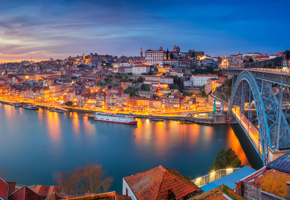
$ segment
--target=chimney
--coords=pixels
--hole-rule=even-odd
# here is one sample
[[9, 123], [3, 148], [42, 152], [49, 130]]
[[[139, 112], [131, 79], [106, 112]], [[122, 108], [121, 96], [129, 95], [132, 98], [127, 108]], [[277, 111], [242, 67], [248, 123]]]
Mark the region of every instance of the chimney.
[[289, 180], [287, 183], [287, 187], [286, 196], [287, 194], [286, 199], [290, 199], [290, 183]]

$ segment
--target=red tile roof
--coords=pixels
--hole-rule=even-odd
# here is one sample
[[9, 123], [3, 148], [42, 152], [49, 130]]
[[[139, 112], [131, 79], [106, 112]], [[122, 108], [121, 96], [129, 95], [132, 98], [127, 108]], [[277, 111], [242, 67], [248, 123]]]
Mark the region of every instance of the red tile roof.
[[34, 193], [35, 192], [41, 196], [42, 198], [46, 198], [47, 197], [51, 194], [55, 192], [56, 193], [60, 193], [60, 187], [58, 186], [48, 186], [40, 185], [36, 185], [34, 189]]
[[11, 197], [10, 195], [9, 200], [40, 200], [40, 196], [32, 190], [26, 186], [25, 186], [11, 194]]
[[106, 192], [108, 193], [94, 194], [90, 194], [83, 196], [76, 197], [72, 198], [68, 198], [67, 200], [130, 200], [132, 199], [128, 196], [122, 195], [115, 192]]
[[0, 198], [4, 198], [2, 199], [7, 200], [8, 196], [9, 186], [7, 182], [0, 178]]
[[45, 200], [60, 200], [65, 198], [60, 195], [60, 194], [53, 192], [55, 193], [50, 194]]
[[177, 199], [182, 198], [192, 193], [197, 194], [202, 193], [202, 190], [196, 186], [193, 182], [186, 178], [176, 170], [171, 170], [161, 166], [149, 170], [129, 177], [124, 178], [128, 184], [135, 195], [137, 199], [143, 200], [148, 199], [156, 200], [159, 199], [166, 199], [170, 189], [174, 193]]
[[[232, 190], [228, 187], [224, 185], [222, 185], [215, 188], [200, 195], [194, 197], [193, 199], [196, 200], [227, 200], [230, 198], [233, 199], [240, 200], [244, 200], [246, 199], [237, 194]], [[227, 198], [228, 196], [229, 198]]]
[[14, 192], [16, 184], [16, 182], [7, 182], [9, 185], [9, 195]]
[[258, 176], [259, 177], [254, 178], [254, 181], [249, 183], [250, 184], [252, 184], [258, 187], [262, 190], [271, 194], [284, 198], [286, 198], [287, 188], [287, 182], [289, 182], [290, 180], [290, 174], [286, 173], [271, 169], [272, 170], [269, 170], [262, 175]]

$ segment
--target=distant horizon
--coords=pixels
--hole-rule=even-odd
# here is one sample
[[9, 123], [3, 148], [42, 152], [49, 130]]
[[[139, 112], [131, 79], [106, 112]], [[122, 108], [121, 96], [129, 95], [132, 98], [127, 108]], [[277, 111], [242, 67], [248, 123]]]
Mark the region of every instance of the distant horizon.
[[171, 49], [175, 45], [180, 46], [182, 52], [191, 49], [204, 52], [209, 55], [216, 56], [235, 54], [239, 52], [256, 52], [273, 54], [290, 48], [290, 41], [286, 38], [290, 31], [290, 27], [287, 26], [290, 18], [288, 11], [290, 4], [289, 0], [279, 0], [274, 3], [269, 0], [261, 0], [253, 1], [247, 0], [240, 2], [225, 0], [220, 1], [210, 0], [206, 2], [185, 0], [178, 2], [161, 0], [157, 1], [150, 0], [142, 1], [126, 0], [122, 1], [116, 0], [54, 0], [53, 2], [46, 0], [41, 1], [29, 0], [2, 0], [0, 11], [0, 62], [12, 62], [32, 59], [36, 61], [46, 60], [52, 57], [61, 59], [78, 54], [94, 52], [119, 56], [124, 55], [138, 56], [140, 48], [147, 49], [157, 49], [161, 46]]
[[[279, 52], [285, 52], [287, 49], [286, 50], [274, 52], [272, 53], [266, 52], [264, 53], [256, 51], [237, 52], [221, 55], [222, 54], [215, 55], [211, 55], [207, 53], [204, 50], [205, 55], [208, 55], [212, 57], [216, 57], [221, 56], [219, 57], [232, 55], [240, 53], [242, 54], [253, 53], [259, 53], [263, 55], [266, 53], [269, 55], [271, 55], [275, 54]], [[63, 60], [71, 56], [72, 57], [81, 56], [84, 54], [82, 53], [74, 55], [69, 55], [62, 58], [55, 58], [51, 57], [40, 59], [37, 60], [32, 58], [33, 63], [34, 62], [37, 62], [46, 61], [52, 58], [54, 60], [59, 60], [57, 59]], [[95, 54], [96, 53], [99, 55], [108, 55], [120, 57], [123, 56], [130, 57], [137, 57], [141, 55], [116, 55], [108, 53], [101, 53], [95, 52], [91, 52], [89, 53], [85, 53], [86, 56], [90, 54], [91, 53]], [[27, 59], [17, 60], [5, 61], [0, 60], [0, 64], [7, 63], [12, 63], [26, 61], [31, 61], [31, 58]], [[143, 49], [143, 53], [145, 54], [145, 51], [149, 49]], [[167, 49], [168, 48], [164, 48], [163, 49], [165, 52]], [[151, 48], [151, 50], [157, 50], [158, 48], [155, 49]], [[187, 52], [190, 50], [185, 51], [182, 51], [182, 48], [181, 51], [182, 52]], [[197, 51], [204, 51], [202, 50], [194, 50]], [[170, 49], [167, 50], [172, 51], [172, 48]], [[193, 49], [189, 49], [191, 50]], [[140, 51], [139, 52], [140, 54]], [[145, 58], [145, 55], [144, 56]]]

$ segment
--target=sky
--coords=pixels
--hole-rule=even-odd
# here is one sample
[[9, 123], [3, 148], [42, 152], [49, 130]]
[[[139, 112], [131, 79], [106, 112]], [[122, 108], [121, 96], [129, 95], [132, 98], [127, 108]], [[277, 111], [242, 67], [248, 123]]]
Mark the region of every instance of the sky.
[[172, 50], [173, 45], [178, 45], [185, 52], [191, 49], [205, 51], [206, 54], [214, 56], [240, 53], [255, 52], [273, 54], [290, 48], [290, 19], [289, 11], [290, 5], [290, 0], [246, 0], [242, 1], [228, 0], [209, 0], [205, 1], [185, 0], [103, 0], [0, 0], [0, 62], [27, 60], [45, 60], [50, 58], [63, 59], [67, 57], [91, 53], [134, 56], [139, 55], [141, 46], [143, 50], [152, 49], [157, 49], [161, 46], [165, 49]]

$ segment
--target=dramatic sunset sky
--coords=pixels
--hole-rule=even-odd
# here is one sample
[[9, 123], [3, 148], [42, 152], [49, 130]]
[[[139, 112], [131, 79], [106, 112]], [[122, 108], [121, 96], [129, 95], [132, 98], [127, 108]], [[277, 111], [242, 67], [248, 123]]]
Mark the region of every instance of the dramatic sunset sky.
[[52, 58], [64, 58], [70, 55], [74, 56], [78, 54], [95, 52], [99, 54], [128, 55], [138, 55], [141, 46], [145, 49], [157, 49], [161, 46], [172, 49], [173, 45], [180, 45], [181, 51], [196, 50], [204, 50], [207, 55], [221, 55], [237, 53], [239, 51], [243, 53], [250, 52], [273, 53], [290, 49], [290, 19], [289, 11], [290, 5], [290, 0], [246, 0], [242, 1], [228, 0], [209, 0], [205, 1], [199, 0], [174, 0], [92, 0], [0, 0], [0, 62], [8, 61], [31, 60], [38, 60]]

